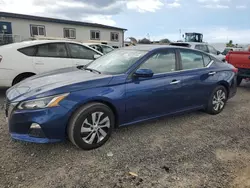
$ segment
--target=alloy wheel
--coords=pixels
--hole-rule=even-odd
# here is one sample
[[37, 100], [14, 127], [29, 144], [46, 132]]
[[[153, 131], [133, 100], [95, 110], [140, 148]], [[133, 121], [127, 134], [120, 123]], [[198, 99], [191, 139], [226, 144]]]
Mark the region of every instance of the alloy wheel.
[[85, 143], [90, 144], [96, 144], [102, 141], [108, 134], [108, 132], [110, 128], [110, 118], [105, 113], [101, 112], [94, 112], [92, 113], [86, 117], [81, 127], [81, 137]]
[[226, 93], [222, 90], [220, 89], [216, 91], [213, 97], [213, 103], [212, 101], [213, 107], [213, 109], [216, 111], [220, 111], [225, 106], [226, 98]]

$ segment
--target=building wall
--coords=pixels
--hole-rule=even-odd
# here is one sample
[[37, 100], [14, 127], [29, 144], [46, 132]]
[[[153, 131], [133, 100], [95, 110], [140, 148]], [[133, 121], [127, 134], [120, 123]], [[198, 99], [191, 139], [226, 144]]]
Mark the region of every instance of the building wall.
[[[53, 37], [64, 38], [64, 33], [63, 29], [66, 28], [75, 28], [76, 32], [76, 39], [72, 39], [81, 42], [88, 42], [91, 40], [90, 37], [90, 31], [92, 30], [96, 30], [100, 31], [100, 40], [103, 41], [107, 41], [109, 45], [115, 46], [122, 47], [123, 43], [123, 39], [124, 35], [122, 30], [109, 29], [101, 28], [90, 27], [84, 26], [72, 25], [56, 23], [49, 22], [45, 22], [29, 20], [20, 19], [8, 18], [0, 18], [0, 23], [1, 21], [6, 22], [11, 22], [12, 28], [12, 33], [13, 35], [17, 35], [21, 37], [21, 40], [26, 40], [30, 38], [31, 38], [30, 27], [30, 25], [41, 25], [45, 26], [46, 36], [47, 37]], [[111, 32], [115, 32], [119, 33], [119, 42], [111, 41]]]

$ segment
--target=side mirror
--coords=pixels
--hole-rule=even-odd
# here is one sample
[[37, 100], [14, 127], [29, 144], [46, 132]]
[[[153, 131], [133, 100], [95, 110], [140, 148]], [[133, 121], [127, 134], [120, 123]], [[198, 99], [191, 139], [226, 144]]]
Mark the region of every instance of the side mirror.
[[220, 55], [222, 53], [219, 51], [217, 51], [217, 55]]
[[94, 57], [94, 59], [97, 59], [102, 56], [98, 54], [95, 54]]
[[142, 78], [152, 77], [153, 75], [154, 74], [152, 70], [148, 69], [137, 69], [135, 73], [134, 74], [135, 77], [144, 77]]

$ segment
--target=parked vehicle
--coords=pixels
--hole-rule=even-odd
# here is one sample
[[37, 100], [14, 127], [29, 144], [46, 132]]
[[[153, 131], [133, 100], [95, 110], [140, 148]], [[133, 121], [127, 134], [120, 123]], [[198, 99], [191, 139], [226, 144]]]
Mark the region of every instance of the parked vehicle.
[[99, 51], [100, 52], [104, 54], [106, 54], [114, 50], [114, 48], [108, 45], [95, 43], [82, 43], [94, 49]]
[[250, 52], [246, 51], [230, 51], [226, 56], [226, 61], [230, 64], [237, 68], [238, 68], [237, 85], [239, 86], [241, 83], [243, 79], [250, 78]]
[[210, 114], [218, 114], [223, 110], [228, 99], [236, 95], [236, 77], [237, 69], [231, 65], [220, 61], [208, 54], [200, 51], [172, 46], [141, 45], [119, 49], [103, 56], [86, 66], [81, 66], [53, 71], [29, 78], [10, 88], [7, 92], [6, 116], [8, 120], [10, 133], [12, 138], [25, 141], [43, 143], [61, 141], [68, 137], [72, 143], [83, 149], [92, 149], [103, 145], [109, 138], [114, 128], [131, 124], [167, 115], [171, 115], [187, 111], [203, 109]]
[[103, 54], [98, 51], [80, 43], [75, 42], [67, 40], [36, 40], [34, 41], [28, 41], [17, 43], [10, 44], [6, 45], [0, 47], [0, 87], [9, 87], [31, 76], [52, 70], [66, 67], [70, 67], [78, 65], [84, 65], [88, 63], [101, 56]]
[[170, 45], [181, 46], [193, 49], [201, 50], [202, 51], [208, 53], [218, 59], [222, 61], [225, 61], [225, 55], [221, 54], [221, 52], [217, 50], [212, 46], [207, 44], [208, 43], [192, 42], [173, 42], [175, 43], [170, 43]]
[[244, 51], [244, 49], [242, 48], [236, 48], [230, 47], [226, 47], [221, 54], [226, 56], [227, 55], [229, 51]]

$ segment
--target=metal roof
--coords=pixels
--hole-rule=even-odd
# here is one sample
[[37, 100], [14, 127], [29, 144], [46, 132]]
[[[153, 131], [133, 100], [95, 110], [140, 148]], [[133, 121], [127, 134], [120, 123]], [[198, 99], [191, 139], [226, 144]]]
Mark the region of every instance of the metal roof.
[[118, 30], [122, 30], [126, 31], [127, 29], [116, 27], [110, 26], [94, 23], [82, 22], [78, 21], [68, 20], [52, 18], [36, 16], [20, 14], [5, 12], [0, 12], [0, 20], [2, 16], [3, 17], [12, 18], [22, 19], [33, 20], [38, 21], [49, 22], [65, 24], [76, 25], [85, 26], [101, 28], [114, 29]]

